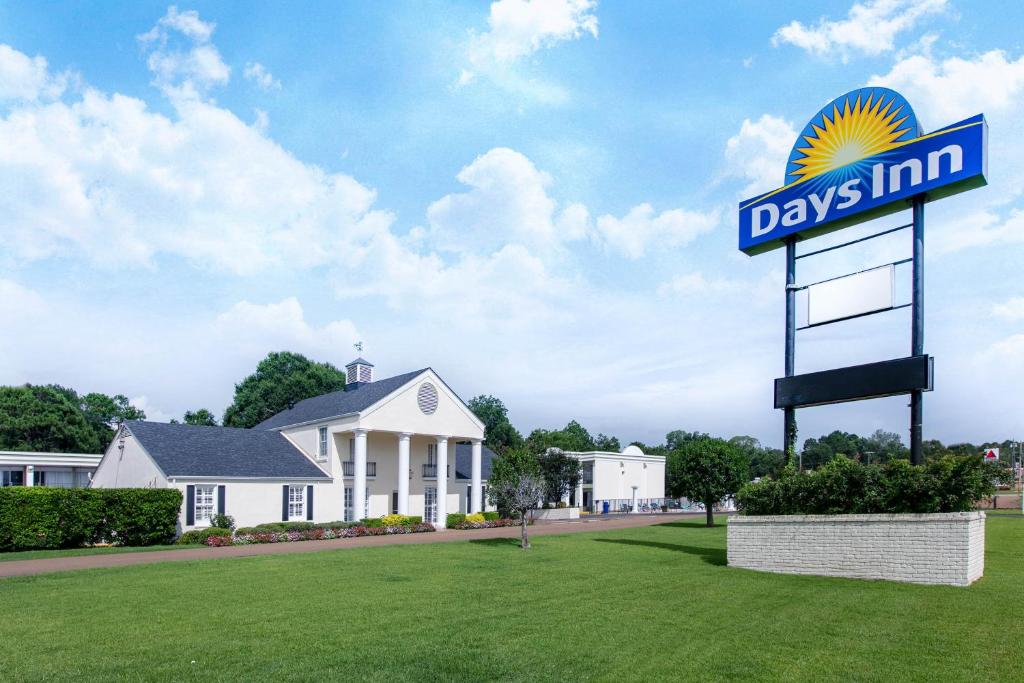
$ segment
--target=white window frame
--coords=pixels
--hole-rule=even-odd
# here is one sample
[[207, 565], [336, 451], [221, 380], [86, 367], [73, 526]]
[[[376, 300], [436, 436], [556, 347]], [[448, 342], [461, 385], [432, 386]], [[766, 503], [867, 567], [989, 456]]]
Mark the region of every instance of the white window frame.
[[305, 520], [306, 502], [306, 485], [289, 485], [288, 520]]
[[318, 461], [327, 461], [329, 454], [329, 436], [328, 429], [325, 425], [318, 428], [318, 434], [317, 457]]
[[217, 514], [216, 505], [216, 491], [217, 487], [214, 485], [196, 485], [194, 492], [194, 520], [195, 526], [209, 526], [212, 522], [212, 517]]
[[344, 487], [344, 504], [343, 521], [348, 522], [353, 522], [354, 492], [354, 487]]
[[438, 499], [436, 487], [425, 487], [424, 492], [424, 512], [423, 521], [432, 524], [437, 523], [437, 501]]

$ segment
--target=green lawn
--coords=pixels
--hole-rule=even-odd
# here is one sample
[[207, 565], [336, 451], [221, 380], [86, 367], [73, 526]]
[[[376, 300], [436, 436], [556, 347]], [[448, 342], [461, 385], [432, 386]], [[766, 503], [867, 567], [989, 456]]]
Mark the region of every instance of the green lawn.
[[0, 562], [41, 559], [72, 556], [140, 552], [164, 550], [175, 550], [206, 547], [200, 544], [185, 544], [163, 545], [140, 547], [124, 547], [120, 546], [108, 547], [94, 547], [48, 550], [40, 550], [0, 553]]
[[743, 680], [822, 681], [827, 680], [1024, 681], [1024, 520], [1002, 516], [989, 520], [986, 577], [969, 589], [763, 574], [725, 567], [725, 527], [708, 530], [691, 521], [623, 531], [536, 538], [534, 550], [524, 552], [505, 540], [387, 547], [304, 554], [172, 563], [0, 580], [0, 641], [4, 644], [0, 675], [4, 680], [121, 679], [174, 680], [523, 680]]

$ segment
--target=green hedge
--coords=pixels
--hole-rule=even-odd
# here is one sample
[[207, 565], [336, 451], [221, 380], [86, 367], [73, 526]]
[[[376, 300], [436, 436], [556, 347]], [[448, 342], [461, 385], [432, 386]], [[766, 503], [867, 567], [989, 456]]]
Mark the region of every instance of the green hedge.
[[446, 517], [446, 527], [452, 527], [462, 523], [466, 520], [466, 515], [462, 513], [449, 513]]
[[0, 487], [0, 551], [12, 551], [79, 547], [89, 543], [106, 542], [129, 546], [164, 544], [174, 541], [182, 499], [181, 492], [176, 489], [71, 489], [40, 487]]
[[302, 531], [314, 528], [314, 523], [307, 521], [293, 521], [285, 522], [276, 522], [260, 524], [254, 528], [258, 531]]
[[500, 519], [500, 514], [496, 511], [492, 511], [488, 512], [486, 511], [482, 513], [484, 517], [485, 521], [494, 521]]
[[884, 465], [865, 465], [842, 456], [837, 456], [822, 468], [800, 474], [790, 469], [777, 479], [769, 479], [745, 485], [736, 495], [739, 511], [748, 515], [915, 513], [958, 512], [972, 510], [979, 500], [992, 494], [999, 473], [977, 456], [949, 456], [931, 461], [925, 465], [915, 466], [904, 460], [897, 460]]
[[232, 532], [230, 528], [210, 527], [203, 529], [196, 529], [183, 533], [176, 542], [179, 544], [205, 544], [208, 538], [216, 536], [219, 537], [232, 537]]

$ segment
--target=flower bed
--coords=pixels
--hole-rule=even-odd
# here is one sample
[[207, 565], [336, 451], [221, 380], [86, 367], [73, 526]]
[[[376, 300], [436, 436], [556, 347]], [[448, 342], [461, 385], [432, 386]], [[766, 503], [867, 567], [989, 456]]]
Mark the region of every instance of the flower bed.
[[[517, 526], [520, 524], [520, 520], [506, 518], [501, 519], [478, 521], [464, 521], [448, 527], [450, 529], [462, 530]], [[528, 520], [528, 523], [532, 524], [532, 520]]]
[[344, 528], [316, 528], [292, 531], [249, 531], [235, 535], [234, 538], [213, 536], [206, 540], [207, 545], [217, 547], [221, 546], [259, 544], [360, 537], [365, 536], [378, 536], [430, 532], [435, 531], [431, 524], [417, 523], [418, 524], [374, 527], [356, 526]]

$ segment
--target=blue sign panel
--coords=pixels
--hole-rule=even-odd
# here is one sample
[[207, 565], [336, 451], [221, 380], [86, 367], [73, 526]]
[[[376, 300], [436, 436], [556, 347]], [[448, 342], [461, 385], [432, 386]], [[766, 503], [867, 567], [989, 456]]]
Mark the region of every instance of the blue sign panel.
[[985, 185], [987, 168], [987, 123], [981, 114], [931, 133], [922, 135], [911, 107], [897, 92], [882, 88], [866, 88], [848, 93], [828, 105], [807, 124], [794, 146], [786, 171], [785, 186], [739, 203], [739, 248], [750, 256], [783, 246], [785, 237], [809, 238], [905, 209], [910, 198], [924, 193], [928, 201]]

